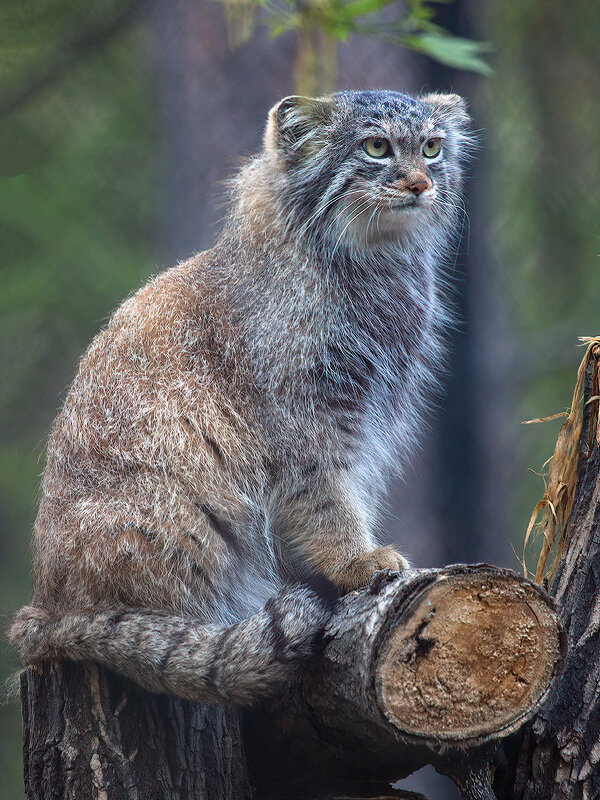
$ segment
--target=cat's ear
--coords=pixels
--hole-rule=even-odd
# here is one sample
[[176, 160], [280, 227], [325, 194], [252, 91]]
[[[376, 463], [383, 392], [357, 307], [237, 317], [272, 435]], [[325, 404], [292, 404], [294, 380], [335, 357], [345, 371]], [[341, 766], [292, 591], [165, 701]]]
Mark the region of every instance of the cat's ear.
[[470, 117], [467, 111], [466, 103], [465, 99], [456, 94], [438, 93], [421, 96], [420, 101], [430, 106], [436, 112], [438, 116], [460, 127], [466, 126], [470, 121]]
[[325, 126], [330, 122], [333, 108], [332, 101], [328, 98], [313, 98], [301, 96], [290, 96], [281, 100], [270, 110], [264, 137], [264, 146], [266, 151], [277, 151], [287, 157], [300, 156], [311, 149], [311, 143], [318, 146]]

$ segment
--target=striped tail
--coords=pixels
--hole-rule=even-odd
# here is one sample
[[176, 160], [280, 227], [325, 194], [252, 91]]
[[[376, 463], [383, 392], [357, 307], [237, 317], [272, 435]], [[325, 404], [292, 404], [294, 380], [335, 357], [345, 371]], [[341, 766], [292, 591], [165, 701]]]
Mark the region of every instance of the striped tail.
[[233, 703], [245, 705], [275, 692], [289, 681], [301, 661], [313, 653], [335, 597], [335, 590], [325, 581], [312, 584], [300, 584], [286, 588], [267, 602], [263, 609], [251, 617], [229, 627], [199, 623], [195, 618], [151, 610], [126, 608], [96, 613], [68, 613], [57, 619], [41, 608], [27, 605], [17, 613], [9, 637], [19, 651], [23, 665], [28, 665], [48, 659], [61, 658], [77, 661], [95, 661], [131, 679], [150, 691], [175, 695], [205, 703]]

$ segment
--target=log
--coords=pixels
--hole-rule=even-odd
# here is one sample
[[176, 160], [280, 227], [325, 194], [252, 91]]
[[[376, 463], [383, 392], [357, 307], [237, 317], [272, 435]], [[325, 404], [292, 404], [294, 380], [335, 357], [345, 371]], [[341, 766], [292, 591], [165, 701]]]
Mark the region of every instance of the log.
[[294, 690], [244, 715], [244, 733], [240, 732], [240, 713], [237, 709], [203, 706], [179, 699], [151, 695], [122, 678], [92, 664], [45, 664], [41, 671], [26, 669], [21, 680], [25, 738], [25, 781], [28, 800], [51, 797], [108, 800], [160, 798], [178, 800], [243, 800], [250, 796], [251, 783], [261, 800], [383, 794], [391, 792], [390, 783], [429, 763], [452, 776], [469, 797], [491, 797], [487, 784], [477, 795], [469, 787], [486, 768], [494, 741], [519, 728], [543, 703], [559, 671], [565, 649], [553, 604], [539, 587], [513, 573], [488, 566], [457, 566], [441, 570], [412, 570], [402, 574], [378, 573], [366, 589], [341, 598], [324, 633], [321, 651], [302, 672]]
[[566, 648], [554, 605], [540, 587], [509, 571], [485, 565], [460, 565], [438, 570], [411, 570], [400, 574], [378, 573], [367, 589], [342, 598], [326, 629], [321, 653], [303, 672], [296, 691], [244, 715], [244, 738], [251, 780], [262, 800], [391, 795], [390, 784], [429, 763], [453, 778], [467, 797], [494, 798], [487, 772], [498, 740], [519, 729], [542, 705], [559, 675]]

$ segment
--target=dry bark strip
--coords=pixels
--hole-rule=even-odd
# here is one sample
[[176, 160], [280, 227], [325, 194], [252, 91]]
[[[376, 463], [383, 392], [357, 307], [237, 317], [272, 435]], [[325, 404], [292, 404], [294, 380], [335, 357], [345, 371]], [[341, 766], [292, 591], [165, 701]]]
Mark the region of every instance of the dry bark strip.
[[149, 695], [127, 681], [93, 665], [46, 664], [41, 672], [31, 669], [23, 673], [22, 694], [25, 729], [26, 786], [28, 799], [110, 800], [245, 800], [251, 796], [259, 800], [409, 796], [392, 792], [389, 784], [429, 762], [458, 781], [467, 797], [484, 800], [493, 797], [485, 769], [497, 739], [517, 729], [542, 703], [561, 664], [563, 645], [553, 604], [537, 586], [510, 572], [487, 566], [456, 566], [442, 570], [408, 571], [399, 575], [379, 572], [367, 589], [341, 599], [325, 632], [320, 653], [302, 672], [294, 690], [245, 716], [242, 735], [238, 710], [196, 705], [186, 701]]

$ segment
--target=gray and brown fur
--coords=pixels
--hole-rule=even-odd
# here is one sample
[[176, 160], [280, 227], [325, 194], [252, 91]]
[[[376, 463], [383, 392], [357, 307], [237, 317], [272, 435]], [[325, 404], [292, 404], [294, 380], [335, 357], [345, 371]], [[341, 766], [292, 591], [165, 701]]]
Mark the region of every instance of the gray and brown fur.
[[[457, 229], [461, 163], [468, 146], [463, 100], [451, 94], [413, 98], [393, 92], [343, 92], [324, 99], [286, 98], [270, 112], [263, 151], [246, 165], [232, 183], [232, 204], [225, 228], [215, 247], [157, 276], [123, 304], [88, 349], [51, 433], [35, 535], [34, 593], [32, 603], [17, 614], [11, 634], [25, 664], [52, 657], [99, 661], [152, 689], [204, 701], [249, 702], [286, 682], [300, 659], [310, 652], [326, 613], [327, 600], [309, 582], [313, 574], [325, 576], [344, 592], [364, 585], [376, 569], [406, 567], [406, 560], [390, 547], [377, 547], [373, 526], [390, 469], [409, 456], [421, 429], [421, 408], [437, 382], [447, 315], [443, 298], [443, 264]], [[394, 151], [379, 164], [367, 156], [360, 142], [373, 136], [388, 138]], [[421, 142], [433, 135], [444, 137], [443, 159], [425, 164]], [[417, 196], [411, 187], [418, 177], [428, 188]]]

